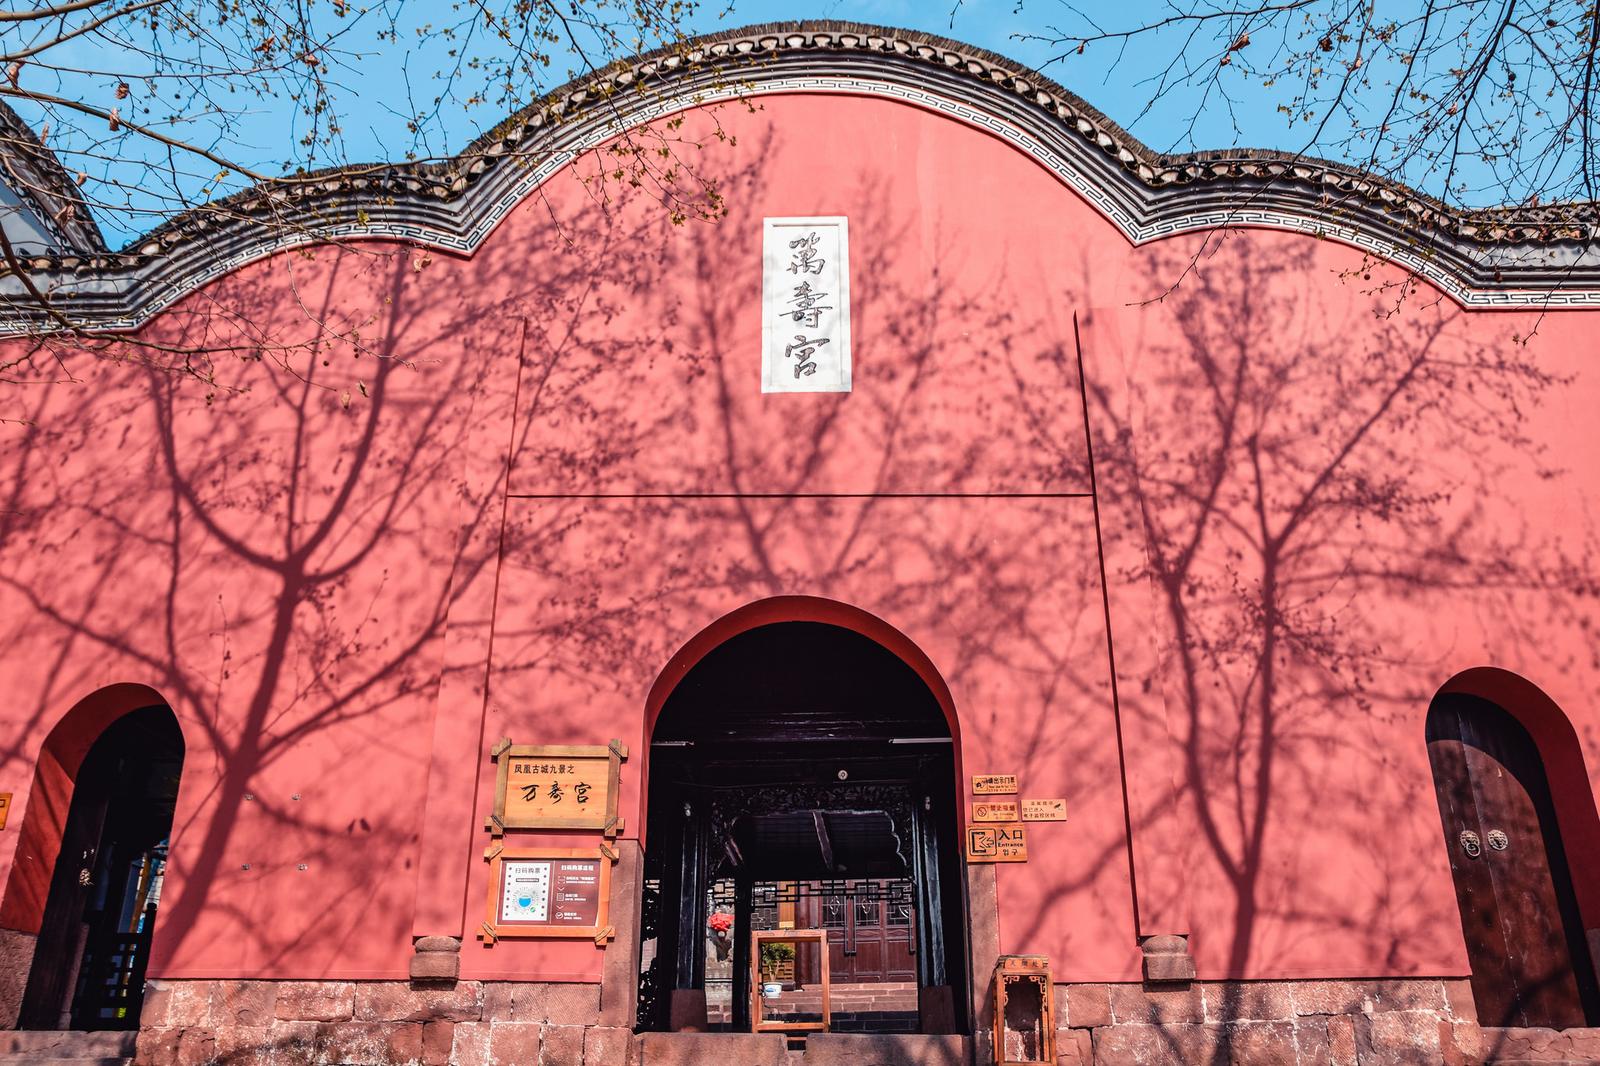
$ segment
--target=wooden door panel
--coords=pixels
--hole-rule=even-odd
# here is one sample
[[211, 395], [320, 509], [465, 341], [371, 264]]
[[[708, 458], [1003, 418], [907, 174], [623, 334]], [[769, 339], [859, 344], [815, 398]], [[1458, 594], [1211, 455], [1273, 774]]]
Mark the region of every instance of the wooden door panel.
[[[1548, 786], [1537, 749], [1528, 733], [1505, 710], [1473, 697], [1455, 696], [1436, 699], [1428, 720], [1429, 752], [1472, 971], [1472, 985], [1481, 1025], [1566, 1028], [1586, 1024], [1585, 1001], [1594, 997], [1586, 985], [1589, 962], [1586, 945], [1575, 934], [1577, 915]], [[1476, 841], [1476, 855], [1463, 848], [1462, 835], [1470, 833]]]

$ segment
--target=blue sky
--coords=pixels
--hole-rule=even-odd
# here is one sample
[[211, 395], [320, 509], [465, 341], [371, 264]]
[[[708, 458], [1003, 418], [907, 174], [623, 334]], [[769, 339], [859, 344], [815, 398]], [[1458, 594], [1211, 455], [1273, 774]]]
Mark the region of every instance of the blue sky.
[[[832, 18], [928, 31], [983, 47], [1047, 74], [1160, 152], [1257, 147], [1321, 155], [1360, 165], [1367, 161], [1342, 155], [1362, 146], [1341, 144], [1336, 122], [1321, 143], [1311, 143], [1315, 118], [1291, 122], [1284, 105], [1294, 96], [1285, 84], [1272, 88], [1247, 68], [1269, 69], [1275, 49], [1263, 31], [1231, 67], [1209, 23], [1185, 56], [1200, 71], [1198, 81], [1158, 95], [1152, 82], [1183, 47], [1187, 27], [1137, 37], [1125, 48], [1099, 42], [1080, 54], [1031, 38], [1055, 27], [1125, 29], [1156, 22], [1175, 11], [1167, 0], [1080, 0], [933, 0], [733, 0], [705, 0], [686, 28], [700, 34], [763, 22]], [[336, 106], [344, 127], [339, 143], [308, 155], [294, 148], [306, 121], [287, 97], [220, 96], [210, 114], [205, 101], [171, 92], [184, 84], [142, 77], [134, 43], [90, 33], [52, 52], [53, 70], [42, 64], [22, 71], [29, 88], [110, 108], [194, 143], [209, 145], [234, 162], [266, 174], [281, 173], [286, 161], [312, 167], [454, 154], [504, 117], [511, 105], [464, 101], [483, 81], [460, 81], [419, 136], [408, 128], [409, 119], [438, 93], [438, 72], [451, 66], [452, 42], [435, 35], [420, 49], [417, 30], [428, 20], [458, 18], [461, 5], [440, 0], [372, 0], [368, 13], [335, 23], [345, 33], [331, 62]], [[179, 209], [239, 189], [247, 180], [237, 174], [219, 178], [213, 163], [187, 156], [175, 173], [163, 148], [123, 133], [107, 135], [105, 122], [12, 99], [34, 129], [53, 125], [51, 144], [71, 171], [83, 173], [98, 219], [113, 247], [136, 238]], [[1355, 121], [1384, 115], [1398, 65], [1373, 51], [1362, 73], [1373, 85], [1356, 103]], [[1481, 166], [1454, 175], [1452, 200], [1499, 204], [1515, 185]], [[1395, 150], [1389, 165], [1426, 191], [1439, 195], [1445, 175], [1430, 152]], [[1323, 31], [1316, 22], [1347, 5], [1321, 3], [1295, 13], [1289, 47], [1304, 53]], [[1465, 41], [1482, 34], [1474, 19], [1491, 17], [1495, 4], [1452, 5], [1457, 25], [1445, 31]], [[1423, 6], [1418, 0], [1392, 0], [1379, 7], [1404, 27], [1394, 38], [1403, 52]], [[1560, 152], [1548, 156], [1544, 187], [1574, 171]], [[559, 57], [539, 88], [545, 92], [568, 79]], [[1441, 54], [1434, 73], [1460, 62], [1460, 55]], [[1509, 128], [1496, 111], [1483, 124], [1490, 130]], [[461, 49], [467, 54], [483, 54], [482, 36]], [[400, 45], [382, 39], [384, 29], [394, 28]]]

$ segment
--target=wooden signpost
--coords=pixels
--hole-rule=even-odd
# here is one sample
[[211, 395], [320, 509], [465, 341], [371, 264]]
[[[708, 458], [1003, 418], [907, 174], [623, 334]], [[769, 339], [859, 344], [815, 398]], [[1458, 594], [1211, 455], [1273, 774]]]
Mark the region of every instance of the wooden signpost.
[[486, 919], [477, 934], [490, 947], [500, 938], [517, 937], [586, 938], [603, 948], [615, 934], [609, 918], [611, 868], [619, 855], [605, 844], [590, 849], [512, 848], [496, 843], [484, 854], [490, 865]]
[[1027, 862], [1027, 828], [1020, 823], [973, 826], [967, 827], [966, 842], [967, 858], [969, 862], [993, 863], [1008, 862]]
[[623, 827], [617, 811], [620, 762], [627, 757], [627, 748], [617, 739], [604, 746], [515, 745], [505, 737], [490, 751], [497, 765], [494, 809], [486, 821], [487, 830], [498, 837], [507, 829], [600, 829], [607, 838], [615, 837]]

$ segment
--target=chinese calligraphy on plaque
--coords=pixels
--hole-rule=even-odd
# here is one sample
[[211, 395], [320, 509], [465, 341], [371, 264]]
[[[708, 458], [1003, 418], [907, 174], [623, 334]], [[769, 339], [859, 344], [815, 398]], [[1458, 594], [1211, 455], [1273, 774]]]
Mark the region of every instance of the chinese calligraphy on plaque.
[[600, 829], [606, 836], [616, 836], [622, 824], [616, 813], [617, 787], [620, 761], [626, 758], [626, 747], [615, 740], [604, 746], [559, 746], [515, 745], [504, 739], [491, 753], [497, 764], [495, 806], [486, 828], [497, 836], [509, 828], [545, 828]]
[[851, 388], [848, 240], [847, 219], [841, 216], [809, 218], [766, 218], [763, 223], [763, 323], [762, 392], [848, 392]]

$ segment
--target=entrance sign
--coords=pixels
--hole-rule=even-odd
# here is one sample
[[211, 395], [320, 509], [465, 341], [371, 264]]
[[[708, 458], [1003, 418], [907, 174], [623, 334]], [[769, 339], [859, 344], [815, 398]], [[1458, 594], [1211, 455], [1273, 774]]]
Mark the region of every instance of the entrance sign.
[[477, 935], [491, 945], [502, 937], [544, 937], [589, 938], [602, 948], [615, 932], [609, 921], [610, 873], [617, 854], [603, 845], [597, 849], [560, 849], [508, 848], [496, 844], [485, 853], [490, 865], [487, 917]]
[[1015, 795], [1018, 791], [1018, 781], [1016, 775], [973, 775], [972, 780], [972, 793], [980, 795]]
[[968, 862], [1025, 862], [1028, 858], [1027, 850], [1026, 827], [1019, 823], [994, 825], [972, 826], [967, 829], [966, 844]]
[[763, 227], [761, 392], [851, 392], [851, 349], [847, 219], [842, 216], [827, 217], [765, 218]]
[[507, 829], [599, 829], [608, 837], [616, 836], [622, 825], [616, 813], [620, 762], [627, 757], [627, 748], [615, 739], [607, 746], [561, 746], [513, 745], [508, 738], [497, 743], [491, 752], [497, 763], [496, 787], [493, 813], [487, 819], [486, 828], [497, 837]]
[[1049, 799], [1022, 799], [1021, 804], [1021, 816], [1023, 821], [1065, 821], [1067, 817], [1066, 808], [1066, 800], [1062, 798], [1053, 798]]
[[973, 802], [971, 806], [972, 820], [976, 822], [1014, 822], [1018, 820], [1018, 806], [1016, 800], [994, 800], [988, 801]]

